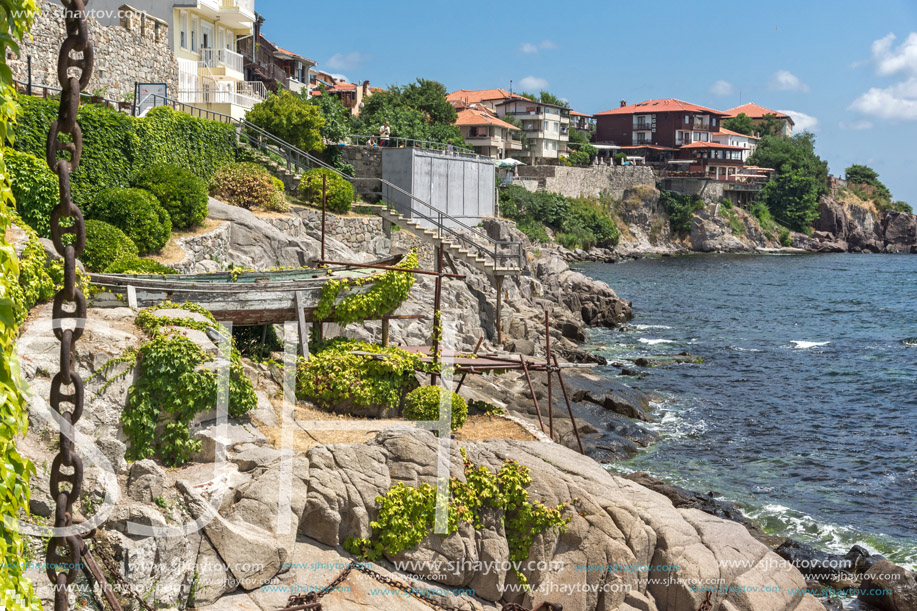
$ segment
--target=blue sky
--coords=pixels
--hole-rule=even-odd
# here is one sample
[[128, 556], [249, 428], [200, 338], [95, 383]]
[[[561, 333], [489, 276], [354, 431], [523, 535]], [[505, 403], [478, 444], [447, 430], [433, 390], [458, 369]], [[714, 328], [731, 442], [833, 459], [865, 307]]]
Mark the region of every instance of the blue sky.
[[797, 127], [809, 125], [817, 137], [817, 150], [837, 176], [852, 162], [874, 166], [896, 197], [917, 206], [917, 6], [913, 0], [773, 0], [769, 2], [657, 0], [651, 3], [595, 1], [565, 2], [386, 1], [308, 2], [285, 0], [256, 0], [256, 10], [266, 18], [263, 33], [277, 44], [316, 60], [322, 69], [377, 86], [408, 83], [418, 77], [442, 81], [449, 90], [499, 87], [534, 90], [542, 86], [569, 101], [574, 109], [591, 114], [617, 106], [623, 98], [630, 103], [653, 98], [674, 97], [723, 110], [752, 101], [769, 108], [797, 113]]

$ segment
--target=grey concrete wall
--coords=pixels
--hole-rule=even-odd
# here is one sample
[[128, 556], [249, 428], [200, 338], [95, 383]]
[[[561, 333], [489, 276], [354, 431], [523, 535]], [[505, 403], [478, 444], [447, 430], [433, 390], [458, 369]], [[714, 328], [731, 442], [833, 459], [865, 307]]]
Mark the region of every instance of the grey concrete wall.
[[[477, 225], [482, 218], [495, 216], [495, 174], [492, 160], [480, 157], [453, 155], [441, 152], [410, 148], [398, 149], [383, 149], [383, 178], [437, 209], [469, 225]], [[384, 185], [383, 190], [383, 200], [393, 205], [401, 213], [429, 225], [422, 216], [435, 216], [434, 212], [422, 204]]]

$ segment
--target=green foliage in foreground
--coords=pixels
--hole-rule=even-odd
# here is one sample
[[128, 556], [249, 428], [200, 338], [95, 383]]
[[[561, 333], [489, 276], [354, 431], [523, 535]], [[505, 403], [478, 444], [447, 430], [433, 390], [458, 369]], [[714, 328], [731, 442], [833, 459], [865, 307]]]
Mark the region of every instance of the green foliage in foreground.
[[325, 185], [325, 201], [327, 210], [341, 214], [345, 214], [350, 211], [355, 194], [353, 185], [347, 180], [331, 170], [320, 168], [316, 168], [304, 172], [299, 187], [299, 191], [302, 198], [314, 205], [321, 206], [323, 189], [323, 178]]
[[[314, 320], [332, 320], [343, 327], [351, 323], [378, 319], [399, 307], [407, 298], [414, 283], [414, 274], [390, 270], [383, 273], [359, 278], [346, 278], [327, 280], [322, 288], [322, 293], [313, 315]], [[412, 250], [396, 267], [407, 270], [414, 270], [418, 264], [417, 252]], [[369, 283], [373, 284], [368, 290], [348, 295], [337, 302], [338, 296], [342, 293]]]
[[48, 166], [46, 161], [28, 153], [21, 152], [11, 148], [5, 148], [3, 156], [9, 176], [13, 195], [16, 202], [16, 210], [23, 221], [37, 232], [39, 237], [50, 238], [50, 215], [59, 200], [59, 182], [57, 177]]
[[325, 121], [318, 107], [285, 89], [280, 89], [278, 94], [272, 93], [263, 101], [253, 107], [246, 115], [246, 119], [257, 126], [306, 152], [324, 150], [321, 133]]
[[449, 401], [451, 413], [451, 430], [457, 430], [462, 427], [467, 417], [468, 406], [464, 398], [454, 392], [446, 390], [439, 386], [422, 386], [413, 390], [406, 396], [403, 416], [408, 419], [418, 421], [437, 421], [440, 417], [440, 406], [443, 392], [449, 392]]
[[566, 198], [557, 194], [546, 192], [531, 192], [518, 185], [513, 185], [500, 190], [500, 209], [502, 216], [515, 221], [518, 228], [522, 231], [534, 242], [549, 242], [545, 227], [549, 227], [555, 233], [557, 241], [567, 248], [590, 248], [595, 245], [609, 247], [617, 244], [620, 234], [616, 224], [608, 212], [597, 202], [583, 198]]
[[[203, 366], [213, 360], [198, 345], [173, 331], [163, 331], [161, 327], [178, 326], [205, 332], [209, 330], [231, 339], [227, 331], [206, 309], [193, 303], [179, 304], [164, 302], [139, 313], [135, 323], [152, 338], [133, 351], [100, 368], [98, 375], [103, 375], [119, 364], [134, 363], [139, 367], [139, 377], [129, 391], [127, 403], [121, 417], [123, 428], [130, 441], [127, 458], [134, 461], [158, 455], [165, 465], [182, 466], [201, 446], [201, 442], [190, 437], [190, 424], [196, 414], [216, 407], [217, 393], [217, 371]], [[233, 343], [231, 349], [228, 411], [231, 417], [240, 417], [256, 406], [257, 400], [251, 383], [244, 374], [240, 354]], [[203, 315], [207, 319], [206, 323], [188, 318], [158, 318], [152, 313], [162, 308], [177, 308]], [[116, 378], [130, 372], [129, 366]]]
[[208, 214], [208, 184], [184, 168], [162, 164], [155, 164], [142, 169], [133, 176], [132, 186], [146, 190], [153, 194], [161, 205], [168, 212], [174, 228], [189, 228], [200, 224]]
[[122, 259], [135, 259], [138, 255], [138, 249], [132, 240], [120, 229], [102, 221], [88, 219], [85, 223], [86, 231], [86, 246], [79, 259], [90, 272], [103, 272], [110, 266]]
[[97, 193], [87, 213], [87, 218], [103, 221], [120, 229], [132, 240], [141, 254], [156, 252], [162, 249], [171, 237], [172, 225], [168, 212], [163, 208], [152, 194], [142, 189], [128, 188], [113, 188]]
[[[566, 512], [576, 499], [550, 507], [539, 501], [530, 501], [528, 488], [532, 481], [529, 469], [508, 458], [496, 474], [486, 467], [473, 465], [462, 447], [465, 482], [454, 477], [449, 481], [448, 534], [456, 532], [461, 524], [466, 523], [483, 530], [493, 519], [505, 529], [510, 562], [523, 562], [528, 558], [531, 546], [537, 536], [552, 529], [562, 533], [573, 517]], [[435, 523], [436, 505], [435, 487], [424, 482], [416, 488], [399, 482], [383, 496], [377, 497], [378, 515], [370, 524], [373, 534], [368, 538], [350, 538], [344, 542], [345, 549], [361, 558], [375, 561], [384, 555], [389, 557], [417, 547], [423, 539], [431, 534]], [[527, 578], [516, 569], [515, 574], [521, 585], [527, 585]]]
[[[381, 405], [393, 408], [400, 406], [404, 396], [416, 383], [413, 372], [423, 369], [421, 359], [417, 355], [395, 347], [383, 347], [364, 342], [339, 338], [329, 342], [323, 349], [312, 354], [309, 361], [299, 359], [296, 381], [296, 398], [311, 401], [323, 409], [341, 409], [342, 404], [351, 403], [354, 407]], [[355, 351], [384, 355], [384, 359], [362, 354], [352, 354]]]
[[704, 208], [704, 203], [701, 197], [697, 195], [691, 196], [669, 191], [660, 191], [660, 202], [668, 214], [670, 227], [673, 233], [685, 234], [690, 232], [693, 217], [696, 212]]

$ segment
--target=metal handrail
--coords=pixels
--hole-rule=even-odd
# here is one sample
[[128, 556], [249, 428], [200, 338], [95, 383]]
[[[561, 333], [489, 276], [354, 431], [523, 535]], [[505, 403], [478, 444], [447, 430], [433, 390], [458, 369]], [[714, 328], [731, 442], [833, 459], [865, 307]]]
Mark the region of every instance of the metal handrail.
[[[13, 83], [25, 87], [28, 91], [28, 88], [37, 89], [41, 89], [47, 91], [61, 92], [63, 90], [58, 87], [43, 85], [21, 81], [17, 79], [13, 79]], [[102, 101], [105, 102], [106, 106], [113, 105], [115, 110], [121, 110], [121, 105], [127, 103], [133, 103], [132, 101], [128, 100], [117, 101], [109, 98], [101, 97]], [[80, 98], [91, 98], [98, 97], [87, 92], [80, 92]], [[35, 94], [26, 94], [35, 97], [42, 97]]]
[[[452, 152], [478, 157], [482, 156], [473, 151], [471, 148], [452, 145], [447, 143], [409, 138], [390, 136], [388, 138], [390, 145], [396, 148], [402, 148], [400, 145], [409, 146], [412, 148], [420, 148], [450, 152], [450, 147]], [[346, 138], [348, 144], [353, 144], [357, 145], [364, 144], [372, 140], [378, 143], [382, 138], [377, 135], [351, 135]]]
[[[260, 150], [277, 153], [287, 162], [288, 170], [294, 167], [303, 170], [319, 167], [327, 170], [353, 183], [359, 178], [344, 173], [334, 167], [244, 119], [236, 119], [231, 116], [195, 107], [151, 93], [155, 108], [157, 100], [162, 100], [164, 104], [191, 114], [224, 122], [235, 125], [237, 138]], [[381, 185], [386, 186], [429, 209], [431, 217], [411, 207], [412, 213], [433, 223], [440, 232], [440, 238], [445, 233], [453, 236], [462, 243], [493, 259], [495, 267], [500, 267], [500, 261], [515, 260], [521, 270], [523, 258], [523, 251], [521, 242], [495, 240], [485, 233], [436, 208], [427, 202], [384, 179], [377, 178]], [[469, 237], [446, 226], [447, 221], [488, 245], [484, 246]], [[513, 248], [514, 253], [502, 253], [498, 251], [503, 247]], [[272, 143], [276, 150], [269, 148], [265, 141]]]

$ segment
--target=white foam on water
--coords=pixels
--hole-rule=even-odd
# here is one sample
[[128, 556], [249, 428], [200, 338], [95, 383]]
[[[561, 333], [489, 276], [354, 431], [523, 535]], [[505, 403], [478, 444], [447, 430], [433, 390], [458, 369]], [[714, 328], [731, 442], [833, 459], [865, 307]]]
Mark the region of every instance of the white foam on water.
[[664, 325], [639, 324], [633, 324], [635, 325], [630, 325], [635, 329], [639, 330], [652, 329], [661, 329], [665, 330], [673, 328], [672, 327]]
[[657, 339], [639, 338], [638, 342], [650, 345], [655, 345], [669, 343], [674, 343], [674, 340], [661, 339]]
[[791, 343], [794, 344], [796, 349], [807, 349], [815, 347], [827, 345], [831, 343], [830, 341], [820, 342], [816, 342], [796, 340], [791, 340]]

